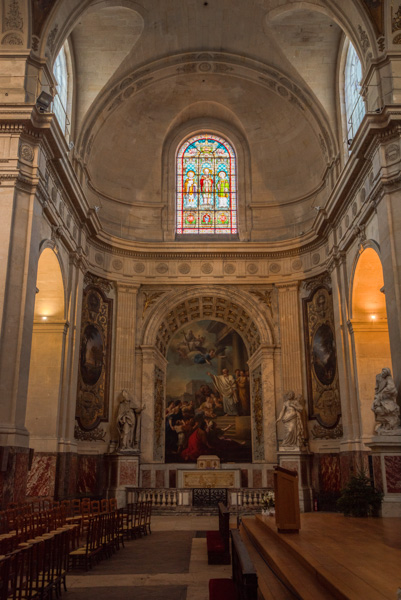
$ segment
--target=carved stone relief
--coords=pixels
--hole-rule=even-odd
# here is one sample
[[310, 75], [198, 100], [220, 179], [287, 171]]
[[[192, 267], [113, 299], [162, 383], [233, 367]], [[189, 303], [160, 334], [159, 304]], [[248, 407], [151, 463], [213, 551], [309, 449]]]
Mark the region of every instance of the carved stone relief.
[[254, 322], [248, 313], [238, 305], [224, 298], [217, 296], [205, 296], [190, 298], [178, 304], [164, 319], [160, 325], [156, 338], [156, 346], [163, 355], [166, 355], [167, 348], [172, 335], [182, 326], [195, 320], [199, 320], [203, 318], [222, 320], [230, 324], [242, 335], [243, 339], [247, 342], [250, 355], [260, 346], [260, 336]]
[[11, 0], [8, 5], [6, 15], [3, 24], [3, 31], [15, 30], [19, 31], [23, 31], [23, 18], [20, 9], [18, 0]]
[[324, 428], [333, 429], [338, 425], [341, 414], [341, 407], [334, 330], [334, 316], [331, 291], [322, 283], [322, 276], [313, 286], [313, 281], [308, 282], [312, 290], [309, 296], [303, 299], [303, 310], [305, 341], [305, 348], [309, 407], [309, 417], [317, 420], [320, 426]]
[[105, 290], [111, 290], [106, 281], [101, 287], [95, 284], [100, 278], [92, 277], [88, 273], [85, 279], [88, 284], [83, 293], [82, 308], [82, 314], [79, 368], [76, 410], [76, 418], [81, 430], [90, 431], [98, 427], [100, 421], [108, 421], [108, 416], [110, 373], [110, 362], [112, 338], [112, 314], [113, 300], [107, 297]]
[[253, 425], [253, 438], [254, 442], [253, 447], [253, 460], [264, 460], [264, 443], [263, 420], [263, 399], [261, 366], [259, 365], [252, 373], [252, 395]]
[[153, 450], [154, 456], [154, 460], [163, 460], [163, 455], [164, 439], [163, 432], [164, 410], [164, 398], [165, 394], [164, 389], [164, 373], [159, 367], [155, 366], [154, 385], [154, 446]]

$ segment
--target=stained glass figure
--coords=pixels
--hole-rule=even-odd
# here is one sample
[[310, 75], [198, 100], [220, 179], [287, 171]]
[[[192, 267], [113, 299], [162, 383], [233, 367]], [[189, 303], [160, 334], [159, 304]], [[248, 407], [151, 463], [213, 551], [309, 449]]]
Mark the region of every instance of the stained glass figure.
[[232, 146], [223, 138], [209, 134], [205, 134], [192, 137], [184, 142], [179, 149], [177, 159], [177, 234], [237, 234], [236, 198], [236, 158]]

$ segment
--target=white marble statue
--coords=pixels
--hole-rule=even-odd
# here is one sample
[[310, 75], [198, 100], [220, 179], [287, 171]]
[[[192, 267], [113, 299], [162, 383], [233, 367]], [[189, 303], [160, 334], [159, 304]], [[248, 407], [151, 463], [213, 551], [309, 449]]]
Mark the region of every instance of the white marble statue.
[[130, 397], [126, 389], [122, 390], [119, 408], [117, 418], [117, 425], [119, 433], [119, 442], [117, 450], [122, 451], [133, 450], [138, 449], [140, 438], [140, 420], [141, 414], [145, 407], [137, 408], [132, 405]]
[[381, 372], [376, 377], [376, 381], [374, 401], [372, 406], [372, 410], [375, 415], [375, 433], [388, 435], [400, 433], [400, 408], [397, 403], [397, 389], [391, 376], [391, 370], [388, 368], [383, 368]]
[[306, 422], [306, 413], [303, 398], [299, 396], [295, 397], [294, 391], [290, 391], [285, 394], [283, 407], [276, 421], [276, 422], [280, 421], [283, 423], [285, 431], [285, 436], [281, 444], [281, 447], [286, 448], [294, 448], [305, 449], [307, 437]]

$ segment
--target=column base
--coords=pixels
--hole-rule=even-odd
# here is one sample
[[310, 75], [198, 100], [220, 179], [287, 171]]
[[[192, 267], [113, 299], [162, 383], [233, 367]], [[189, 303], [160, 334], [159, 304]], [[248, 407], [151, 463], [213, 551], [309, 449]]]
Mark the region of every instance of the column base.
[[393, 435], [378, 435], [365, 443], [371, 450], [373, 466], [373, 476], [376, 489], [383, 492], [384, 496], [382, 506], [382, 517], [401, 517], [401, 480], [400, 476], [401, 470], [401, 435]]
[[108, 497], [116, 497], [118, 502], [118, 507], [123, 507], [127, 504], [126, 495], [126, 486], [138, 487], [139, 483], [139, 465], [140, 454], [136, 450], [129, 453], [115, 453], [106, 455], [109, 463], [109, 484], [107, 492]]

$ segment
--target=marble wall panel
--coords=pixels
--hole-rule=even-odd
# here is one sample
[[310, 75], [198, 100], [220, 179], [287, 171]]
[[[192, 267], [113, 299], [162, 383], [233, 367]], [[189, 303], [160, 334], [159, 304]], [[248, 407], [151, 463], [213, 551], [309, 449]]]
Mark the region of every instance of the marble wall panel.
[[25, 453], [18, 453], [16, 456], [15, 472], [14, 483], [14, 497], [13, 501], [19, 503], [24, 503], [27, 492], [28, 465], [29, 461], [29, 454]]
[[284, 461], [280, 461], [280, 466], [286, 469], [298, 472], [298, 464], [296, 461], [286, 460], [282, 460]]
[[248, 470], [246, 469], [241, 469], [241, 487], [246, 488], [248, 488]]
[[119, 486], [130, 485], [137, 485], [137, 463], [132, 461], [128, 461], [126, 462], [121, 462], [120, 465], [119, 482]]
[[96, 456], [78, 456], [78, 483], [77, 488], [78, 494], [87, 494], [91, 495], [96, 494], [98, 487], [97, 475], [98, 459]]
[[165, 486], [165, 471], [163, 470], [156, 470], [155, 476], [156, 478], [156, 482], [155, 480], [156, 487], [164, 488]]
[[261, 488], [262, 486], [262, 473], [261, 469], [254, 469], [253, 472], [253, 487], [256, 488]]
[[373, 456], [372, 458], [373, 472], [374, 484], [377, 491], [384, 492], [383, 481], [381, 462], [381, 457], [379, 456]]
[[55, 490], [56, 468], [56, 455], [34, 454], [31, 469], [29, 472], [27, 484], [27, 497], [54, 497]]
[[69, 474], [68, 483], [69, 481], [68, 488], [68, 497], [75, 497], [77, 494], [77, 486], [78, 464], [78, 456], [74, 454], [70, 454], [70, 463]]
[[341, 490], [341, 473], [339, 456], [336, 454], [326, 454], [320, 456], [320, 490], [324, 492], [337, 492]]
[[384, 458], [386, 475], [387, 487], [387, 493], [401, 493], [401, 456], [399, 455], [397, 456], [385, 456]]
[[169, 470], [169, 487], [172, 488], [176, 488], [177, 484], [177, 472], [178, 471], [170, 469], [172, 470]]
[[144, 488], [150, 488], [151, 486], [151, 471], [149, 470], [143, 470], [142, 473], [142, 481], [141, 486]]
[[274, 488], [274, 474], [273, 476], [274, 471], [270, 469], [269, 469], [267, 470], [266, 471], [266, 487], [269, 488]]

